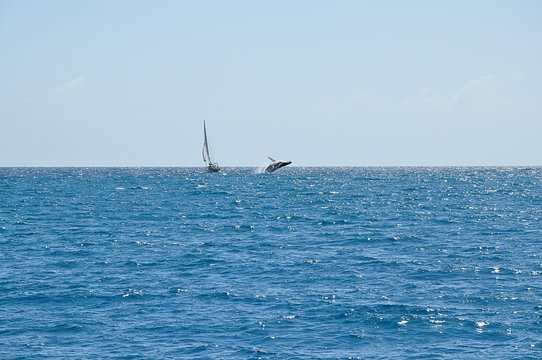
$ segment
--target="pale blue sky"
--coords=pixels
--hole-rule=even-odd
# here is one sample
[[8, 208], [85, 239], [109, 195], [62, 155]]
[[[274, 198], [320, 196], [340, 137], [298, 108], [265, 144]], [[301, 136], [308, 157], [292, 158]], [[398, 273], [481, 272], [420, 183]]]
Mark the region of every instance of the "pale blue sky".
[[542, 165], [542, 1], [106, 1], [0, 1], [0, 166], [201, 166], [202, 122], [205, 117], [212, 150], [220, 166], [262, 166], [269, 156], [289, 160], [299, 166], [338, 165], [365, 166], [428, 165]]

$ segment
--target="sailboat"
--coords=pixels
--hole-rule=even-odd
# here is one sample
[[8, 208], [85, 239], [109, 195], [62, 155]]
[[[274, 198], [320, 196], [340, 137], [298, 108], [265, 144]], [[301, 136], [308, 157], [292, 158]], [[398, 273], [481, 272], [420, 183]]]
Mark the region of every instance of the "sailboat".
[[204, 142], [202, 151], [203, 159], [206, 165], [206, 171], [209, 172], [216, 172], [220, 171], [219, 165], [211, 160], [211, 158], [208, 144], [206, 130], [205, 119], [204, 122]]

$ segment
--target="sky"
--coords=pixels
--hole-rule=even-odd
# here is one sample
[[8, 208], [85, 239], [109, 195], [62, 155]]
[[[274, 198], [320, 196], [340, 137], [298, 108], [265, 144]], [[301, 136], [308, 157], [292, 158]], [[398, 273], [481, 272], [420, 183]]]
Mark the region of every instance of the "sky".
[[0, 0], [0, 166], [204, 166], [201, 154], [205, 118], [212, 155], [221, 166], [265, 166], [268, 155], [301, 166], [542, 166], [542, 1], [359, 1], [233, 1], [16, 1]]

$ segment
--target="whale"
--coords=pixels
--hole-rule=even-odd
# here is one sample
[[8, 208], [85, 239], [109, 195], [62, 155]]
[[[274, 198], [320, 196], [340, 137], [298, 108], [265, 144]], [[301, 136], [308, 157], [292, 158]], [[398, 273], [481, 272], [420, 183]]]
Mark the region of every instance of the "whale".
[[265, 168], [264, 172], [269, 173], [271, 173], [283, 167], [291, 164], [293, 162], [289, 161], [278, 161], [270, 157], [267, 157], [273, 162]]

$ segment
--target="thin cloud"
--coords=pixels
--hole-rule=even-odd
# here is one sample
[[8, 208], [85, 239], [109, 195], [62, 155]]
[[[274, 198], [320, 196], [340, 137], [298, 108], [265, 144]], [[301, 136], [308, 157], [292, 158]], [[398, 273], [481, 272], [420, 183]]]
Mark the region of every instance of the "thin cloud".
[[359, 92], [353, 95], [352, 94], [352, 99], [364, 99], [368, 97], [369, 93], [369, 91], [367, 90], [363, 90]]
[[85, 77], [81, 76], [80, 76], [73, 79], [59, 85], [55, 85], [55, 90], [59, 91], [76, 88], [79, 88], [83, 86], [85, 81]]
[[[419, 101], [417, 103], [421, 105], [437, 108], [452, 108], [464, 103], [485, 104], [491, 104], [502, 103], [498, 95], [498, 85], [493, 75], [487, 75], [485, 76], [469, 80], [456, 91], [446, 93], [438, 91], [432, 91], [429, 89], [423, 89], [420, 95]], [[406, 107], [413, 107], [416, 101], [407, 100], [402, 104]]]

